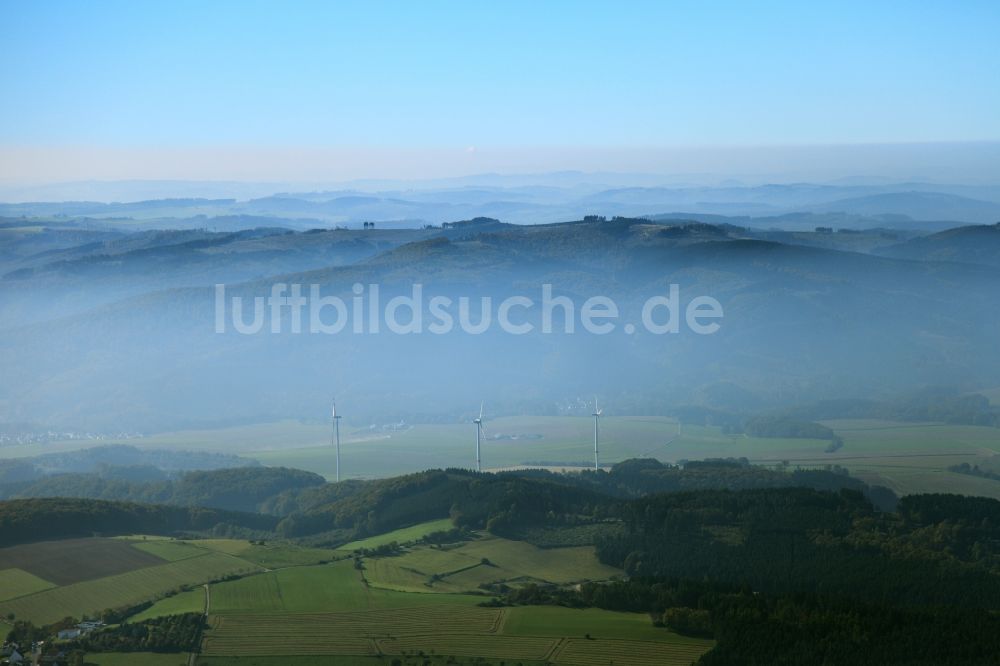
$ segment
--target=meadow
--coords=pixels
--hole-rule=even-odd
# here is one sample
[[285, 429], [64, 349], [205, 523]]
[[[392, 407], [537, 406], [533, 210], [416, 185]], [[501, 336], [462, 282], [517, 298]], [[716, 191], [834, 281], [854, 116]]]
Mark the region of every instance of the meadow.
[[510, 540], [482, 534], [479, 538], [456, 545], [443, 548], [424, 546], [413, 547], [401, 555], [365, 559], [365, 576], [373, 587], [416, 592], [453, 592], [476, 591], [483, 584], [502, 582], [513, 585], [530, 582], [565, 584], [588, 580], [604, 580], [623, 574], [620, 570], [602, 564], [597, 560], [592, 547], [574, 547], [541, 549], [525, 542]]
[[469, 606], [482, 601], [482, 597], [463, 595], [431, 595], [373, 588], [367, 585], [360, 570], [355, 569], [352, 559], [326, 565], [295, 567], [272, 571], [236, 580], [211, 585], [211, 613], [216, 614], [232, 614], [266, 612], [288, 612], [292, 613], [357, 611], [433, 605], [446, 602]]
[[128, 618], [129, 622], [138, 622], [148, 619], [170, 615], [192, 612], [201, 612], [205, 611], [206, 591], [200, 586], [193, 589], [184, 591], [161, 599], [148, 608]]
[[226, 539], [198, 539], [183, 542], [194, 548], [224, 553], [257, 565], [265, 569], [271, 569], [324, 563], [345, 555], [329, 549], [306, 547], [284, 542], [274, 543], [252, 543], [246, 540]]
[[42, 579], [21, 569], [11, 568], [0, 570], [0, 601], [11, 599], [41, 591], [54, 587], [53, 583]]
[[585, 638], [588, 634], [592, 638], [611, 638], [641, 641], [663, 641], [668, 639], [672, 642], [702, 645], [704, 641], [686, 638], [653, 626], [647, 614], [617, 612], [593, 608], [578, 609], [553, 606], [521, 606], [507, 609], [503, 630], [505, 634], [520, 636], [552, 636]]
[[339, 655], [356, 657], [386, 655], [431, 655], [589, 665], [613, 662], [645, 664], [689, 664], [710, 648], [713, 642], [681, 637], [668, 631], [652, 627], [647, 617], [606, 611], [586, 612], [561, 608], [489, 609], [442, 604], [430, 607], [345, 613], [224, 615], [213, 617], [205, 634], [200, 663], [214, 664], [215, 657]]
[[446, 518], [427, 522], [359, 540], [351, 542], [339, 547], [338, 550], [345, 551], [351, 551], [361, 549], [369, 549], [394, 542], [402, 544], [416, 541], [434, 532], [451, 530], [454, 526], [450, 519]]

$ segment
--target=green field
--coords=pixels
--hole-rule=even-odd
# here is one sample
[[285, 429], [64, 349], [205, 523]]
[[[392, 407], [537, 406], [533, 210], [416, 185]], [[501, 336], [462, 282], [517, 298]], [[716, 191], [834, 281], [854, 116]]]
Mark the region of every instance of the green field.
[[441, 549], [428, 546], [414, 547], [404, 554], [390, 557], [366, 558], [366, 577], [374, 587], [417, 592], [460, 592], [477, 590], [481, 584], [497, 582], [512, 584], [528, 582], [557, 583], [570, 583], [588, 580], [605, 580], [621, 574], [620, 570], [601, 564], [597, 559], [592, 546], [542, 549], [527, 543], [486, 535], [453, 547]]
[[583, 638], [588, 634], [593, 638], [610, 638], [643, 641], [668, 641], [674, 643], [689, 643], [703, 646], [706, 641], [683, 637], [653, 625], [647, 614], [615, 612], [593, 608], [581, 609], [547, 606], [522, 606], [508, 609], [503, 631], [507, 634], [521, 636], [554, 636]]
[[[652, 626], [646, 616], [605, 611], [576, 611], [563, 608], [541, 607], [505, 609], [490, 609], [443, 604], [430, 607], [343, 613], [214, 615], [206, 632], [202, 648], [204, 657], [327, 655], [364, 656], [415, 654], [419, 653], [492, 659], [582, 664], [609, 663], [609, 659], [624, 664], [690, 664], [713, 645], [711, 641], [686, 638]], [[595, 654], [606, 661], [595, 661]]]
[[356, 570], [351, 559], [327, 565], [289, 568], [211, 585], [211, 613], [216, 614], [254, 613], [262, 611], [275, 612], [331, 612], [397, 608], [411, 606], [424, 606], [447, 602], [469, 605], [482, 601], [482, 597], [446, 595], [440, 600], [437, 595], [418, 594], [371, 588], [366, 585], [360, 571]]
[[339, 550], [352, 551], [358, 549], [374, 548], [388, 543], [395, 542], [402, 544], [416, 541], [433, 532], [451, 530], [454, 526], [450, 519], [446, 518], [427, 522], [352, 542], [339, 547]]
[[183, 542], [193, 547], [232, 555], [267, 569], [316, 564], [343, 557], [345, 553], [339, 553], [330, 549], [304, 547], [289, 543], [279, 542], [272, 542], [262, 545], [243, 540], [225, 539], [200, 539]]
[[825, 421], [844, 439], [844, 447], [831, 457], [836, 464], [842, 465], [867, 482], [888, 486], [901, 495], [925, 492], [938, 492], [982, 495], [1000, 499], [1000, 482], [947, 471], [948, 467], [965, 462], [987, 467], [995, 464], [994, 457], [1000, 454], [1000, 430], [988, 427], [934, 424], [906, 424], [871, 420], [851, 421]]
[[[264, 570], [241, 558], [253, 553], [271, 552], [271, 559], [306, 560], [320, 553], [327, 557], [335, 551], [299, 548], [280, 543], [261, 545], [233, 539], [185, 540], [97, 540], [147, 556], [154, 556], [161, 564], [63, 586], [37, 589], [46, 582], [18, 570], [4, 570], [8, 590], [17, 585], [26, 594], [0, 602], [0, 614], [11, 613], [39, 624], [136, 603], [239, 571], [256, 572], [238, 579], [188, 589], [164, 598], [130, 618], [132, 622], [172, 614], [203, 611], [210, 601], [209, 624], [196, 663], [206, 666], [260, 666], [330, 664], [384, 664], [389, 657], [415, 663], [446, 664], [448, 655], [473, 664], [478, 658], [522, 664], [597, 664], [592, 655], [635, 655], [635, 664], [687, 664], [710, 647], [711, 642], [682, 638], [664, 629], [656, 629], [644, 615], [548, 607], [489, 608], [477, 605], [489, 597], [478, 594], [458, 594], [449, 590], [475, 590], [479, 582], [540, 580], [558, 583], [607, 578], [621, 572], [598, 563], [590, 546], [541, 550], [529, 544], [481, 534], [474, 539], [442, 548], [415, 544], [399, 557], [364, 557], [367, 570], [358, 569], [352, 556], [319, 566], [311, 564]], [[87, 655], [87, 662], [103, 666], [146, 663], [156, 666], [187, 664], [188, 654], [147, 655], [139, 653]], [[414, 585], [414, 591], [382, 588], [376, 574], [399, 575], [411, 564], [440, 575], [434, 588]], [[449, 521], [433, 521], [382, 536], [387, 540], [405, 540], [449, 526]], [[42, 552], [52, 556], [52, 544], [41, 544]], [[100, 544], [89, 543], [92, 552], [101, 553]], [[22, 548], [17, 557], [31, 554]]]
[[193, 612], [204, 612], [206, 594], [204, 589], [200, 586], [192, 590], [188, 590], [159, 600], [149, 608], [128, 618], [130, 622], [136, 622], [156, 617]]
[[16, 599], [0, 602], [0, 615], [15, 614], [18, 619], [28, 619], [38, 624], [50, 623], [67, 616], [80, 617], [107, 609], [139, 603], [184, 587], [209, 581], [231, 574], [258, 571], [258, 567], [233, 557], [218, 553], [207, 552], [200, 556], [140, 569], [123, 574], [76, 583], [43, 591]]
[[423, 607], [338, 613], [221, 615], [213, 617], [204, 639], [203, 652], [208, 655], [240, 655], [322, 654], [371, 655], [380, 653], [375, 641], [392, 640], [402, 636], [429, 636], [441, 631], [472, 635], [491, 634], [497, 631], [503, 616], [501, 610], [451, 605], [435, 605]]
[[[475, 589], [473, 572], [483, 571], [482, 580], [533, 579], [565, 583], [586, 578], [604, 578], [621, 573], [597, 562], [591, 547], [542, 550], [523, 542], [485, 536], [444, 549], [416, 545], [400, 556], [364, 558], [366, 572], [356, 569], [352, 558], [326, 565], [288, 568], [212, 585], [210, 627], [205, 633], [199, 664], [210, 666], [254, 664], [270, 666], [269, 656], [279, 659], [295, 657], [291, 664], [335, 663], [362, 664], [379, 657], [408, 655], [449, 656], [472, 660], [482, 658], [516, 663], [607, 664], [611, 658], [622, 664], [690, 664], [711, 647], [711, 641], [686, 638], [654, 626], [646, 615], [550, 607], [485, 608], [476, 605], [485, 598], [479, 595], [442, 593], [423, 585], [421, 576], [411, 591], [382, 588], [378, 573], [404, 572], [411, 564], [432, 571], [453, 567], [464, 570], [452, 575], [469, 577], [452, 587]], [[338, 655], [337, 661], [311, 661], [325, 655]]]
[[631, 666], [688, 666], [696, 661], [711, 648], [711, 643], [706, 641], [700, 644], [690, 643], [664, 643], [608, 639], [589, 640], [576, 638], [563, 641], [553, 658], [554, 662], [560, 664], [572, 664], [576, 666], [606, 666], [610, 664], [619, 664]]
[[56, 585], [66, 585], [120, 574], [152, 566], [162, 565], [165, 561], [154, 554], [135, 548], [128, 540], [97, 538], [85, 538], [31, 543], [0, 548], [0, 570], [20, 569]]
[[13, 568], [0, 570], [0, 601], [11, 599], [38, 592], [54, 587], [54, 584], [40, 578], [20, 569]]

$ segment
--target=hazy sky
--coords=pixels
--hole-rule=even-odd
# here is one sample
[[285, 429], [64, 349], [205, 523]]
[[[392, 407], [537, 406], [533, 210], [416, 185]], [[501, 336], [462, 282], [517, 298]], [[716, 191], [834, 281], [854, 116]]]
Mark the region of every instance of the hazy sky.
[[618, 2], [614, 3], [502, 2], [60, 2], [4, 0], [0, 5], [0, 179], [40, 179], [158, 177], [233, 178], [408, 177], [547, 168], [600, 169], [603, 155], [614, 155], [616, 170], [677, 169], [649, 157], [700, 146], [731, 147], [993, 141], [1000, 139], [1000, 2]]

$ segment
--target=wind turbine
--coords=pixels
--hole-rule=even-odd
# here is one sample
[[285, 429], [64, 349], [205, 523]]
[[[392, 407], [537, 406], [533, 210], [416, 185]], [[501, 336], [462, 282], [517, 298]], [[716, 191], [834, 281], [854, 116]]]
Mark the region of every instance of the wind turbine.
[[341, 478], [340, 471], [340, 446], [339, 423], [341, 416], [337, 414], [335, 399], [332, 405], [332, 426], [333, 430], [332, 435], [333, 440], [336, 450], [336, 481], [339, 482]]
[[479, 417], [472, 422], [477, 425], [476, 442], [476, 468], [477, 472], [481, 471], [481, 441], [484, 428], [483, 424], [484, 402], [482, 402]]
[[598, 406], [598, 402], [595, 395], [595, 407], [592, 415], [594, 418], [594, 446], [595, 466], [595, 470], [599, 470], [599, 420], [602, 414], [602, 410]]

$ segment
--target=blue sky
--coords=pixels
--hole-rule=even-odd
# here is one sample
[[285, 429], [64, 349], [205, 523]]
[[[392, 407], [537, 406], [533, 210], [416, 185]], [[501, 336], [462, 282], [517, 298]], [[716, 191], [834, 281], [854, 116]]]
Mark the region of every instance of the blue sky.
[[795, 145], [999, 140], [1000, 132], [1000, 2], [657, 2], [653, 3], [473, 2], [60, 2], [4, 0], [0, 5], [0, 149], [54, 155], [63, 149], [121, 151], [205, 151], [220, 146], [265, 150], [308, 148], [371, 150], [373, 168], [400, 152], [504, 150], [513, 169], [517, 150], [645, 149], [678, 146]]

